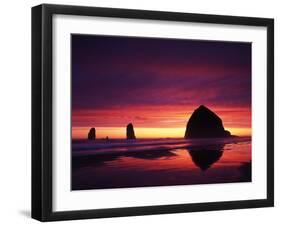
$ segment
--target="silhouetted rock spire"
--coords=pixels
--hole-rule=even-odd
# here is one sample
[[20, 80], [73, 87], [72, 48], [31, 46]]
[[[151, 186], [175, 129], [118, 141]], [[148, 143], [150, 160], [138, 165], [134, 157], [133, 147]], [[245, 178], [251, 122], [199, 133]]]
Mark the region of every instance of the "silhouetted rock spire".
[[184, 138], [212, 138], [227, 137], [231, 136], [230, 132], [225, 130], [223, 126], [223, 124], [221, 118], [209, 109], [203, 105], [202, 105], [194, 111], [189, 120], [187, 124]]
[[88, 139], [91, 140], [95, 140], [96, 138], [96, 129], [95, 128], [91, 128], [88, 133]]
[[132, 123], [129, 123], [127, 126], [126, 132], [127, 138], [128, 139], [136, 139], [133, 126]]

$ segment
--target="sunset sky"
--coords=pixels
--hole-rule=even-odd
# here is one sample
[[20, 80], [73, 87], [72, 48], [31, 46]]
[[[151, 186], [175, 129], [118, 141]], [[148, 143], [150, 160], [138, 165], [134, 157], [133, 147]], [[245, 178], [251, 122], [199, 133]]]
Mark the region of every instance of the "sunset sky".
[[126, 138], [126, 125], [133, 122], [136, 138], [152, 138], [183, 137], [187, 121], [195, 109], [203, 104], [219, 115], [222, 119], [225, 128], [235, 135], [251, 135], [251, 43], [224, 42], [169, 39], [104, 36], [80, 35], [72, 35], [72, 138], [86, 138], [90, 128], [95, 126], [97, 133], [97, 138]]

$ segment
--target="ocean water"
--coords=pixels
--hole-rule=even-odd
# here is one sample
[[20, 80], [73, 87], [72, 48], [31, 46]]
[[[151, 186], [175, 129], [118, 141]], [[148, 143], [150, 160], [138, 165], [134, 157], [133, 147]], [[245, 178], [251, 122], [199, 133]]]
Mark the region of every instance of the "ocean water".
[[160, 186], [203, 184], [220, 183], [251, 182], [251, 137], [232, 137], [230, 138], [206, 139], [147, 139], [127, 140], [123, 139], [101, 140], [74, 140], [72, 143], [72, 190], [99, 189]]

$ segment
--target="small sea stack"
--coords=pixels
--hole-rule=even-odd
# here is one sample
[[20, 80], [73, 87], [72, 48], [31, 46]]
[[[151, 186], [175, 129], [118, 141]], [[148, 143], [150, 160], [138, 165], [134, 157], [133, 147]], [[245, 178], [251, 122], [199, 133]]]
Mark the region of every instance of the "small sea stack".
[[231, 136], [230, 132], [224, 129], [223, 124], [221, 118], [212, 111], [203, 105], [202, 105], [194, 111], [189, 120], [187, 124], [184, 138], [218, 138], [229, 137]]
[[134, 128], [132, 123], [130, 123], [127, 125], [126, 132], [127, 139], [136, 139], [134, 131]]
[[96, 138], [96, 129], [95, 128], [91, 128], [88, 133], [88, 140], [95, 140]]

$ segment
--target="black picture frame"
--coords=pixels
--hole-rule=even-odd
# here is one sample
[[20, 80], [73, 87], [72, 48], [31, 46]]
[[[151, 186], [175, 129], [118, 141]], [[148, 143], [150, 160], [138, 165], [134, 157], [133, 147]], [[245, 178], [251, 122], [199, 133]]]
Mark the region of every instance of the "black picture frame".
[[[214, 15], [196, 14], [172, 12], [150, 11], [126, 9], [73, 6], [43, 4], [32, 8], [32, 218], [42, 221], [71, 220], [75, 219], [98, 218], [173, 213], [201, 211], [221, 210], [266, 207], [274, 206], [274, 20], [267, 18], [260, 18]], [[267, 199], [216, 202], [187, 204], [177, 204], [154, 206], [85, 210], [79, 210], [55, 212], [52, 209], [52, 128], [52, 39], [52, 18], [55, 14], [126, 18], [171, 21], [175, 21], [218, 24], [257, 26], [267, 27]]]

